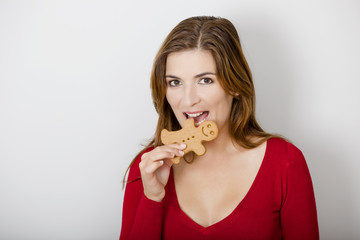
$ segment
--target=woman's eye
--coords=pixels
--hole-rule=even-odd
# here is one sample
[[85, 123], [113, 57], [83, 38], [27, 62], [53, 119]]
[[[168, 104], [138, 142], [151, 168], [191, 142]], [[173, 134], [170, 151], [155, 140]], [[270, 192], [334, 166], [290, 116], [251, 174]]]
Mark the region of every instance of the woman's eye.
[[209, 84], [213, 83], [213, 80], [209, 78], [204, 78], [200, 80], [199, 83], [202, 84]]
[[179, 80], [171, 80], [169, 81], [168, 82], [169, 86], [174, 87], [175, 87], [181, 84]]

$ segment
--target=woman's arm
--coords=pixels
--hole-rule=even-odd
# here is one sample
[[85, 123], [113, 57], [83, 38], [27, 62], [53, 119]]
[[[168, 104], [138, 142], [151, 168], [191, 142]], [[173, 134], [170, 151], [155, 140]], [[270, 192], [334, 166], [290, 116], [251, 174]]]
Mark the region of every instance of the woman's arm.
[[136, 159], [130, 169], [125, 191], [123, 207], [122, 227], [120, 236], [120, 240], [137, 239], [152, 239], [157, 240], [161, 239], [162, 215], [163, 204], [162, 200], [165, 195], [165, 186], [168, 180], [172, 163], [170, 159], [175, 156], [182, 156], [182, 152], [183, 146], [176, 144], [171, 145], [166, 145], [155, 148], [156, 149], [151, 148], [147, 150]]
[[[131, 167], [129, 173], [124, 196], [123, 208], [122, 217], [122, 225], [120, 237], [120, 240], [137, 239], [160, 239], [161, 229], [157, 229], [157, 227], [161, 227], [161, 224], [156, 224], [156, 222], [161, 221], [162, 209], [162, 203], [152, 201], [146, 198], [143, 193], [143, 189], [139, 167], [141, 156], [139, 156]], [[153, 238], [149, 237], [153, 236]]]
[[300, 150], [290, 144], [289, 145], [288, 150], [289, 162], [286, 162], [283, 177], [283, 202], [280, 214], [281, 226], [284, 239], [289, 239], [294, 240], [299, 239], [303, 240], [304, 239], [312, 240], [319, 239], [319, 231], [318, 226], [316, 206], [313, 187], [310, 174], [304, 157]]

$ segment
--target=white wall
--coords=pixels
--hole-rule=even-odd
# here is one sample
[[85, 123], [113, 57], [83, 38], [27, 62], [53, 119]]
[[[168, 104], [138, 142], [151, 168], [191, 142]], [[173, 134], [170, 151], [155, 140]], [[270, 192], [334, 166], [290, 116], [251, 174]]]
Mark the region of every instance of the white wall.
[[317, 201], [321, 239], [360, 239], [360, 201], [359, 185], [360, 179], [359, 127], [360, 53], [360, 1], [322, 1], [318, 0], [296, 1], [283, 0], [271, 1], [208, 1], [140, 1], [26, 1], [0, 0], [0, 239], [10, 240], [25, 239], [48, 240], [117, 239], [120, 231], [123, 192], [121, 188], [122, 176], [130, 160], [153, 133], [157, 117], [152, 105], [149, 86], [149, 77], [153, 58], [165, 36], [180, 20], [195, 15], [211, 15], [227, 17], [236, 25], [253, 72], [257, 91], [257, 117], [267, 131], [280, 133], [289, 138], [304, 152], [312, 175]]

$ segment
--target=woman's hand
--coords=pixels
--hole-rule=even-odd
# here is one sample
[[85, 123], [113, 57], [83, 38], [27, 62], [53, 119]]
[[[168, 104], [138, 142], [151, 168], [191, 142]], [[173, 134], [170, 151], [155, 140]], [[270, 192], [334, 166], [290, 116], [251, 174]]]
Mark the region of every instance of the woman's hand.
[[170, 159], [176, 156], [180, 156], [180, 157], [184, 155], [183, 149], [185, 149], [186, 145], [182, 143], [183, 144], [175, 144], [165, 145], [157, 147], [151, 151], [143, 154], [139, 166], [141, 174], [144, 191], [145, 196], [150, 199], [158, 202], [162, 201], [165, 195], [165, 187], [168, 181], [170, 173], [170, 169], [173, 163]]

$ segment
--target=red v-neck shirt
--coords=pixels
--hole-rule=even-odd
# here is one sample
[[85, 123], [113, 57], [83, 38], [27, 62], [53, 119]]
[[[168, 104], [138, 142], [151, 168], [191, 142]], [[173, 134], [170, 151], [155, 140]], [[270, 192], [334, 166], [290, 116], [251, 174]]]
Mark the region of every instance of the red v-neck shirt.
[[122, 225], [120, 240], [131, 239], [141, 240], [146, 239], [182, 240], [221, 239], [260, 239], [281, 239], [302, 240], [319, 239], [319, 234], [314, 193], [310, 174], [304, 157], [300, 150], [290, 143], [278, 138], [268, 139], [264, 158], [254, 181], [248, 192], [232, 213], [220, 221], [208, 227], [204, 227], [196, 223], [183, 212], [178, 203], [172, 170], [166, 188], [166, 195], [162, 202], [156, 202], [149, 199], [143, 194], [142, 180], [136, 180], [140, 177], [139, 164], [142, 157], [138, 157], [130, 169], [128, 178], [129, 182], [126, 187], [124, 199]]

